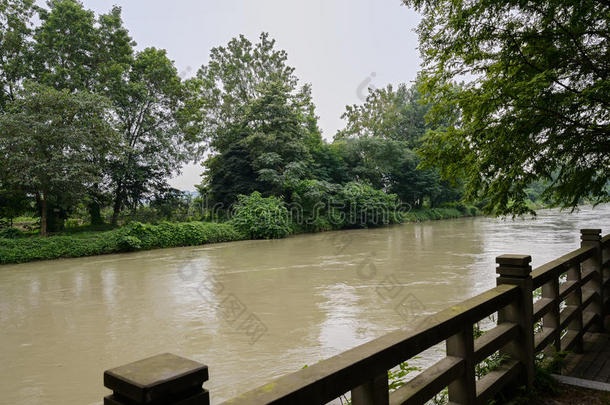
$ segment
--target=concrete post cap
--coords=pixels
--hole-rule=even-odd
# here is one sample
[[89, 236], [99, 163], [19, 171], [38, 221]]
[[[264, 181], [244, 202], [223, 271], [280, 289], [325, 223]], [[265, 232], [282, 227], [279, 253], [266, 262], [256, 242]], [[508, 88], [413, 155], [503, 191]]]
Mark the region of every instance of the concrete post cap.
[[105, 371], [104, 376], [104, 385], [113, 391], [115, 396], [128, 399], [136, 404], [155, 404], [160, 403], [169, 404], [166, 399], [180, 397], [182, 393], [189, 394], [195, 390], [203, 392], [202, 385], [209, 378], [207, 366], [192, 360], [171, 354], [165, 353]]

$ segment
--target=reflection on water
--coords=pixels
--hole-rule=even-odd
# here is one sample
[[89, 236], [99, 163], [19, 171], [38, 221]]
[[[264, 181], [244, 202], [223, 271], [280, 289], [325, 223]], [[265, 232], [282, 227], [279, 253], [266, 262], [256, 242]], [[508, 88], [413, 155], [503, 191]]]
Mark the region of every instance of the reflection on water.
[[[102, 370], [163, 352], [171, 352], [203, 362], [210, 366], [211, 381], [206, 384], [214, 403], [357, 345], [392, 330], [416, 323], [420, 318], [494, 286], [494, 257], [506, 253], [531, 254], [537, 266], [579, 246], [579, 228], [600, 228], [610, 232], [609, 205], [572, 214], [544, 210], [536, 220], [464, 219], [403, 225], [380, 229], [346, 231], [298, 236], [277, 241], [251, 241], [89, 258], [42, 262], [0, 267], [0, 404], [95, 404], [107, 393], [102, 384]], [[253, 330], [265, 332], [252, 345]]]

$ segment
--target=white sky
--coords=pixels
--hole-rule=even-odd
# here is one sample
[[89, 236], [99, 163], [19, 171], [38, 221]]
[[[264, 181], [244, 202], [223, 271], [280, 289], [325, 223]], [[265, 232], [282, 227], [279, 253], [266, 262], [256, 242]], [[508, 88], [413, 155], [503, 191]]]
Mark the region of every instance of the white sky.
[[[84, 6], [99, 13], [108, 11], [114, 3], [122, 7], [125, 24], [140, 49], [151, 46], [166, 49], [183, 77], [193, 75], [202, 64], [207, 63], [210, 49], [215, 46], [224, 45], [233, 37], [243, 34], [254, 43], [263, 30], [277, 40], [278, 47], [287, 51], [290, 65], [294, 66], [301, 83], [312, 83], [313, 94], [324, 138], [329, 139], [344, 125], [340, 117], [346, 105], [360, 103], [366, 95], [367, 86], [382, 87], [390, 83], [410, 82], [414, 80], [420, 65], [417, 36], [414, 30], [420, 18], [416, 12], [402, 5], [399, 0], [145, 0], [83, 0]], [[170, 182], [174, 187], [184, 190], [194, 190], [194, 185], [200, 183], [201, 166], [190, 165], [183, 168], [183, 174]]]

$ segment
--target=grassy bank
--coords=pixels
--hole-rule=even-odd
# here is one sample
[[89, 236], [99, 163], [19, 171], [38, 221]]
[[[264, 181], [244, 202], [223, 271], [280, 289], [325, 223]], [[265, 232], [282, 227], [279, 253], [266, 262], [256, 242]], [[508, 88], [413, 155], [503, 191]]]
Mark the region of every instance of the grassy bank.
[[[8, 237], [0, 238], [0, 264], [10, 264], [61, 258], [70, 258], [162, 248], [203, 245], [208, 243], [227, 242], [248, 239], [253, 236], [232, 222], [219, 223], [209, 222], [197, 222], [175, 223], [165, 222], [157, 225], [133, 223], [117, 229], [105, 231], [86, 231], [80, 232], [70, 231], [65, 234], [43, 238], [21, 234], [17, 231], [4, 233]], [[414, 222], [445, 219], [476, 215], [478, 213], [470, 208], [443, 208], [421, 209], [402, 214], [404, 222]]]
[[87, 232], [43, 238], [35, 236], [10, 239], [0, 239], [0, 264], [21, 263], [32, 261], [62, 258], [70, 258], [162, 248], [201, 245], [209, 243], [232, 241], [246, 238], [231, 225], [227, 223], [214, 223], [190, 222], [188, 223], [164, 223], [157, 225], [146, 225], [138, 223], [134, 223], [118, 229], [104, 232]]
[[403, 222], [418, 222], [432, 220], [448, 219], [473, 216], [479, 215], [479, 212], [476, 208], [463, 206], [463, 208], [452, 207], [440, 208], [431, 208], [415, 210], [403, 214]]

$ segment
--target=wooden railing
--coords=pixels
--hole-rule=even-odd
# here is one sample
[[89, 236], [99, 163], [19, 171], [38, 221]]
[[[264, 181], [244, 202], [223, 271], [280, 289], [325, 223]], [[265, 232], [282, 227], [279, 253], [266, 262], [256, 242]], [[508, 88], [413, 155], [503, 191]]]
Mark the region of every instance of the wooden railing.
[[[610, 235], [601, 238], [601, 230], [581, 230], [581, 248], [533, 270], [530, 265], [531, 257], [523, 255], [505, 255], [497, 257], [497, 287], [431, 316], [410, 330], [398, 330], [299, 371], [282, 377], [224, 403], [229, 404], [324, 404], [350, 391], [353, 405], [423, 404], [447, 387], [450, 404], [484, 404], [510, 383], [532, 388], [535, 354], [544, 350], [582, 351], [584, 332], [603, 329], [604, 316], [609, 311]], [[209, 395], [201, 386], [207, 378], [207, 367], [189, 360], [165, 354], [105, 372], [104, 384], [115, 392], [105, 399], [105, 404], [209, 404]], [[388, 370], [444, 341], [447, 355], [391, 394], [388, 389]], [[504, 360], [499, 367], [480, 378], [475, 375], [476, 365], [498, 351]], [[476, 323], [497, 312], [495, 327], [475, 339], [474, 330]]]

